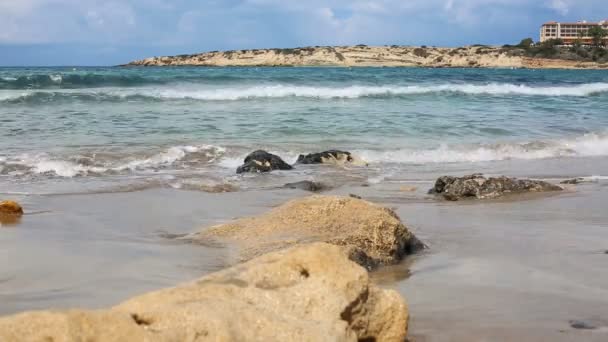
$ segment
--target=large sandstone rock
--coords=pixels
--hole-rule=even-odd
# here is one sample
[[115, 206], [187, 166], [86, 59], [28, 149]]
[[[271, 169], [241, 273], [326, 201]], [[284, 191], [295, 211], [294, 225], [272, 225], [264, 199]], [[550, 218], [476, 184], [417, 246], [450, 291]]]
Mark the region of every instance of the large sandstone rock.
[[296, 162], [298, 164], [338, 164], [342, 165], [346, 164], [350, 164], [363, 166], [367, 166], [367, 163], [351, 154], [350, 152], [338, 150], [330, 150], [318, 153], [313, 153], [305, 155], [299, 155], [299, 156]]
[[132, 299], [111, 309], [95, 311], [58, 311], [30, 312], [0, 319], [0, 341], [254, 341], [404, 341], [408, 326], [408, 311], [405, 302], [395, 291], [380, 289], [372, 285], [366, 271], [348, 259], [343, 249], [332, 245], [317, 243], [268, 254], [226, 270], [212, 274], [192, 283], [143, 295]]
[[402, 224], [398, 216], [391, 210], [360, 199], [335, 196], [312, 196], [290, 201], [260, 216], [242, 219], [222, 225], [211, 227], [193, 236], [195, 240], [232, 243], [236, 245], [239, 258], [246, 260], [264, 253], [302, 243], [320, 241], [343, 246], [348, 250], [353, 260], [370, 269], [383, 264], [393, 264], [399, 262], [404, 256], [424, 247], [422, 243]]
[[463, 198], [471, 198], [484, 199], [500, 197], [506, 194], [535, 192], [558, 191], [564, 190], [561, 187], [544, 181], [511, 178], [503, 176], [487, 178], [480, 174], [474, 174], [468, 176], [460, 177], [444, 176], [439, 178], [429, 193], [433, 194], [437, 194], [448, 200], [456, 201]]
[[244, 160], [244, 164], [237, 168], [237, 174], [248, 172], [269, 172], [275, 170], [290, 170], [294, 168], [282, 160], [280, 157], [262, 150], [258, 150], [249, 154]]

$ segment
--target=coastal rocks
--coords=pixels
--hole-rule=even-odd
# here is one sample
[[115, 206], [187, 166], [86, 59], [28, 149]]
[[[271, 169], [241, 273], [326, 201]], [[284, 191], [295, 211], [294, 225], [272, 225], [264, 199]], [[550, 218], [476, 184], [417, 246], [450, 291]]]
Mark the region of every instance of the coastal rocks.
[[275, 170], [290, 170], [294, 168], [282, 160], [280, 157], [262, 150], [258, 150], [249, 154], [245, 159], [243, 164], [237, 168], [237, 174], [248, 172], [269, 172]]
[[328, 188], [328, 187], [324, 184], [312, 181], [299, 181], [301, 182], [288, 183], [283, 186], [283, 188], [290, 189], [297, 189], [305, 191], [314, 192], [318, 192], [329, 189]]
[[425, 247], [401, 222], [398, 216], [391, 210], [360, 199], [336, 196], [317, 196], [319, 195], [290, 201], [260, 216], [241, 219], [225, 224], [208, 228], [192, 236], [195, 241], [232, 243], [238, 249], [240, 260], [247, 260], [261, 254], [299, 244], [319, 241], [344, 246], [353, 259], [369, 269], [385, 264], [393, 264], [398, 262], [405, 256]]
[[298, 164], [340, 164], [338, 165], [350, 164], [362, 166], [367, 166], [366, 162], [353, 156], [350, 152], [337, 150], [329, 150], [323, 152], [317, 153], [313, 153], [305, 155], [299, 155], [299, 156], [296, 162]]
[[7, 200], [0, 202], [0, 225], [5, 224], [9, 225], [18, 223], [21, 218], [23, 214], [23, 209], [20, 204], [14, 201]]
[[0, 214], [8, 215], [12, 215], [19, 216], [23, 215], [23, 210], [20, 204], [14, 201], [7, 200], [5, 201], [0, 202]]
[[534, 180], [510, 178], [504, 176], [487, 178], [480, 174], [474, 174], [468, 176], [460, 177], [444, 176], [439, 178], [429, 193], [434, 194], [441, 195], [444, 199], [454, 201], [465, 198], [469, 198], [486, 199], [499, 197], [506, 194], [534, 192], [561, 191], [561, 187], [547, 182]]
[[176, 341], [386, 341], [404, 341], [408, 330], [408, 307], [396, 291], [381, 289], [372, 284], [366, 271], [348, 259], [343, 249], [328, 244], [316, 243], [265, 255], [246, 263], [209, 275], [191, 283], [142, 295], [110, 309], [93, 311], [49, 311], [31, 312], [0, 318], [0, 340], [8, 342], [17, 341]]

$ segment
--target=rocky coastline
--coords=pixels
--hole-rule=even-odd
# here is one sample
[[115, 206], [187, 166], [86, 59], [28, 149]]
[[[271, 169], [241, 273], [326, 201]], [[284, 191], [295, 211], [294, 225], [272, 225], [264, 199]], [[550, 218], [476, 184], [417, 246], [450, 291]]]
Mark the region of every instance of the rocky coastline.
[[530, 56], [524, 48], [512, 47], [501, 47], [478, 45], [454, 48], [398, 46], [375, 46], [357, 45], [355, 46], [322, 46], [282, 49], [260, 49], [225, 51], [216, 51], [185, 55], [152, 57], [130, 62], [123, 66], [195, 66], [218, 67], [236, 66], [241, 67], [261, 67], [278, 66], [289, 67], [320, 66], [343, 67], [421, 67], [444, 68], [520, 68], [543, 69], [608, 69], [608, 64], [579, 58], [571, 58], [570, 54], [557, 53], [552, 56]]

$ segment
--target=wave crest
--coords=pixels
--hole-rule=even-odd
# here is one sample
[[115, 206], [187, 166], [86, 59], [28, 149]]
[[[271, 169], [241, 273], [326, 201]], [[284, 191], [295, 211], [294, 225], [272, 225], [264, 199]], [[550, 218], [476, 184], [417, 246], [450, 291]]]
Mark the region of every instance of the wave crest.
[[435, 149], [423, 150], [403, 149], [391, 151], [379, 151], [361, 150], [356, 153], [369, 162], [384, 163], [407, 163], [418, 164], [498, 161], [516, 159], [530, 160], [535, 159], [543, 159], [565, 157], [581, 157], [608, 156], [608, 134], [589, 133], [578, 138], [539, 142], [458, 146], [452, 146], [444, 144]]
[[225, 148], [212, 145], [201, 145], [199, 146], [174, 146], [151, 156], [142, 158], [118, 158], [111, 156], [99, 156], [94, 154], [65, 159], [54, 157], [47, 154], [29, 155], [22, 155], [14, 158], [4, 157], [0, 158], [0, 174], [26, 175], [31, 174], [49, 174], [61, 177], [71, 177], [122, 172], [127, 171], [151, 171], [180, 163], [183, 168], [193, 164], [213, 163], [225, 153]]
[[546, 87], [510, 84], [502, 84], [494, 83], [481, 85], [477, 84], [448, 84], [423, 86], [419, 85], [403, 86], [358, 86], [336, 87], [322, 87], [291, 85], [264, 85], [245, 87], [241, 86], [208, 88], [195, 85], [168, 87], [108, 88], [46, 90], [25, 90], [17, 91], [5, 90], [0, 93], [0, 101], [9, 102], [45, 102], [64, 99], [69, 100], [98, 101], [119, 101], [127, 99], [181, 100], [218, 101], [232, 101], [254, 99], [295, 97], [325, 99], [351, 99], [369, 97], [388, 97], [442, 93], [451, 94], [504, 96], [508, 95], [557, 97], [561, 96], [580, 97], [590, 96], [608, 92], [608, 83], [590, 83], [571, 86], [552, 86]]

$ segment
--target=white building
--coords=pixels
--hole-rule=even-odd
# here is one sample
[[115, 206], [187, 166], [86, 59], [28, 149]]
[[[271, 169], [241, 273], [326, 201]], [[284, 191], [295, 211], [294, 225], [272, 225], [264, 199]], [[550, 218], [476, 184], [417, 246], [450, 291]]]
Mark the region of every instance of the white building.
[[[559, 39], [563, 40], [565, 44], [573, 44], [578, 38], [585, 44], [590, 44], [593, 42], [591, 37], [587, 35], [589, 29], [595, 26], [600, 26], [607, 30], [608, 30], [608, 20], [596, 22], [579, 21], [575, 23], [569, 22], [564, 22], [562, 23], [553, 21], [543, 24], [540, 30], [540, 43], [550, 39]], [[608, 42], [608, 37], [606, 37], [604, 42]]]

